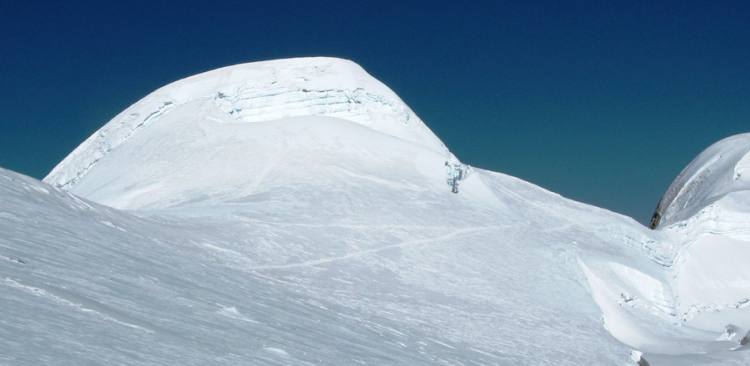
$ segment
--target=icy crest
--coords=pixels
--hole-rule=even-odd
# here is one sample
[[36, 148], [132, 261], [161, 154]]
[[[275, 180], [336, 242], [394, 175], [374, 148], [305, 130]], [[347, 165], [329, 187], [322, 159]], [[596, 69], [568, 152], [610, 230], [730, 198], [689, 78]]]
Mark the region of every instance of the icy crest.
[[71, 189], [102, 159], [148, 126], [159, 123], [166, 115], [175, 114], [197, 104], [200, 108], [191, 108], [191, 116], [178, 116], [183, 124], [200, 122], [209, 118], [226, 122], [249, 123], [307, 116], [323, 116], [341, 118], [444, 154], [448, 151], [442, 143], [403, 101], [389, 88], [371, 76], [357, 64], [343, 59], [316, 57], [257, 62], [225, 67], [183, 79], [156, 90], [115, 117], [76, 149], [45, 178], [46, 182], [67, 190]]
[[652, 221], [652, 227], [665, 226], [688, 219], [711, 204], [721, 199], [730, 193], [750, 190], [750, 133], [728, 137], [710, 146], [700, 154], [683, 170], [669, 187], [658, 205]]

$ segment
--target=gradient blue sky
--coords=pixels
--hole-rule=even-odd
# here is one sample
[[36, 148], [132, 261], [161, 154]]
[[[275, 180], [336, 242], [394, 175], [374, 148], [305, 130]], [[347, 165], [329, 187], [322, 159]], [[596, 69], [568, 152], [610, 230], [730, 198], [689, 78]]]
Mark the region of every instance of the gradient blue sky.
[[645, 222], [668, 184], [695, 155], [710, 144], [728, 135], [750, 131], [750, 5], [746, 1], [604, 2], [415, 2], [314, 1], [310, 2], [191, 1], [122, 2], [119, 6], [102, 2], [5, 1], [0, 4], [0, 166], [40, 178], [89, 135], [123, 109], [156, 88], [177, 79], [222, 66], [251, 61], [298, 56], [325, 55], [352, 59], [394, 89], [463, 161], [476, 166], [514, 175], [569, 197], [617, 211]]

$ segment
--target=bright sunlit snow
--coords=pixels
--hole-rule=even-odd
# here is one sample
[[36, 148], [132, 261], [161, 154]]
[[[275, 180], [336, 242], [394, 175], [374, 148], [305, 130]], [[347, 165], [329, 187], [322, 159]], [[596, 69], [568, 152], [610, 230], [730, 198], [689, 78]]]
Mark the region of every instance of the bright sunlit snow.
[[744, 134], [724, 140], [706, 150], [678, 176], [659, 206], [660, 223], [653, 231], [627, 217], [570, 200], [513, 177], [463, 165], [395, 93], [350, 61], [328, 58], [303, 58], [236, 65], [183, 79], [155, 91], [114, 118], [69, 155], [42, 182], [0, 169], [0, 365], [360, 365], [744, 365], [750, 362], [750, 266], [750, 136]]

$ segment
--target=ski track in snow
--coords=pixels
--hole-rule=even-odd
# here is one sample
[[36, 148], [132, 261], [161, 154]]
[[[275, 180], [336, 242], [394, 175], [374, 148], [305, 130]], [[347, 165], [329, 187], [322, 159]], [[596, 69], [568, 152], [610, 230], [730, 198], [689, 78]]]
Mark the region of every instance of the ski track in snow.
[[451, 233], [441, 236], [432, 238], [412, 240], [390, 245], [354, 252], [340, 256], [323, 258], [296, 263], [277, 265], [265, 265], [248, 268], [248, 270], [255, 271], [290, 269], [304, 267], [309, 267], [356, 258], [367, 255], [381, 252], [389, 249], [441, 242], [464, 235], [481, 233], [496, 229], [499, 227], [482, 227], [480, 228], [472, 228], [457, 230]]
[[[435, 244], [463, 236], [469, 236], [483, 234], [497, 230], [510, 227], [511, 225], [504, 226], [500, 225], [496, 226], [488, 226], [474, 227], [456, 230], [447, 234], [431, 238], [410, 240], [394, 244], [384, 246], [350, 253], [340, 256], [321, 258], [302, 262], [276, 265], [264, 265], [247, 268], [247, 270], [254, 271], [281, 270], [315, 266], [353, 259], [372, 254], [374, 254], [391, 249], [415, 246], [427, 244]], [[543, 230], [547, 233], [557, 231], [563, 231], [573, 226], [573, 224], [566, 224], [559, 227]]]

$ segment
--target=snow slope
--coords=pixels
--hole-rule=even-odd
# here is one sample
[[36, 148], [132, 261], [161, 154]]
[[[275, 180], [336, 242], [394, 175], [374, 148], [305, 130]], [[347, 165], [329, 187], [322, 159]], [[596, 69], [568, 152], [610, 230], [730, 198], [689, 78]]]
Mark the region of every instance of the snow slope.
[[259, 62], [218, 69], [177, 81], [155, 91], [121, 113], [81, 145], [56, 167], [44, 180], [60, 187], [72, 188], [102, 159], [125, 142], [137, 136], [151, 124], [162, 124], [166, 121], [187, 126], [204, 121], [245, 124], [303, 116], [318, 116], [339, 117], [383, 133], [409, 141], [441, 153], [447, 153], [445, 146], [403, 102], [387, 87], [372, 77], [356, 64], [347, 60], [320, 57]]
[[714, 144], [701, 153], [685, 168], [668, 189], [657, 211], [662, 213], [660, 229], [671, 237], [676, 246], [675, 262], [669, 279], [675, 293], [675, 307], [683, 321], [705, 330], [714, 329], [719, 323], [725, 323], [728, 330], [727, 338], [740, 339], [748, 334], [750, 318], [747, 308], [750, 303], [750, 272], [746, 264], [750, 256], [750, 162], [750, 134], [741, 134], [726, 138]]
[[655, 226], [663, 226], [687, 219], [697, 214], [700, 210], [732, 193], [750, 190], [750, 132], [729, 137], [714, 144], [700, 154], [684, 169], [670, 186], [659, 203], [654, 215], [656, 219]]
[[[746, 270], [747, 205], [740, 199], [704, 201], [709, 208], [653, 232], [624, 216], [569, 200], [511, 176], [472, 168], [454, 195], [446, 181], [445, 161], [458, 163], [446, 148], [394, 93], [349, 61], [324, 58], [273, 61], [232, 66], [181, 80], [157, 90], [113, 119], [66, 158], [41, 182], [0, 169], [0, 356], [0, 365], [83, 364], [172, 365], [441, 365], [633, 365], [642, 357], [653, 365], [744, 365], [750, 360], [742, 339], [750, 326], [744, 299], [750, 292]], [[742, 197], [741, 190], [724, 197]]]

